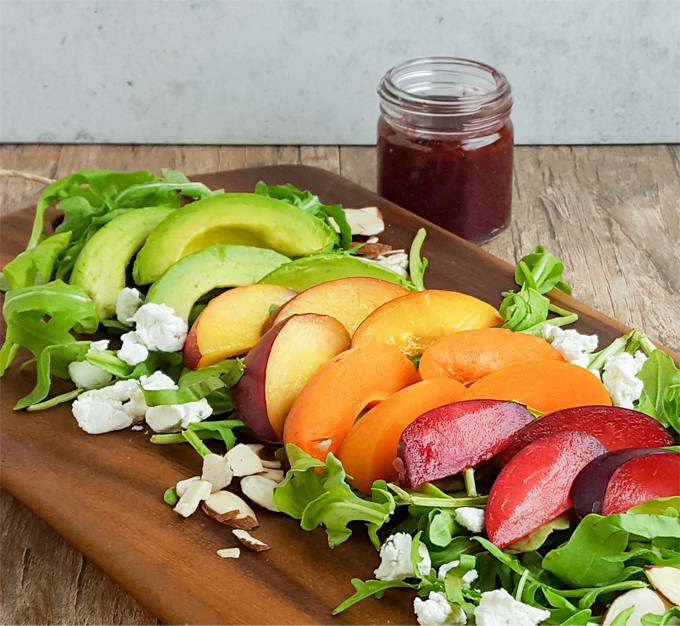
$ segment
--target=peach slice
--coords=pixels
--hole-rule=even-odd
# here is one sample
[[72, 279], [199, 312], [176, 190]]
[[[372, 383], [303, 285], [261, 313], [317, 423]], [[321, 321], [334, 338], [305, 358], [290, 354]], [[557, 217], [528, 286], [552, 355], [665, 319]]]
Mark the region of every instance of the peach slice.
[[295, 401], [285, 421], [283, 441], [287, 444], [295, 444], [310, 455], [323, 460], [330, 451], [336, 454], [343, 440], [362, 411], [368, 406], [381, 401], [401, 389], [418, 381], [418, 375], [413, 363], [398, 350], [390, 346], [374, 343], [349, 350], [337, 356], [323, 366], [309, 382]]
[[189, 332], [184, 347], [184, 360], [187, 367], [195, 369], [209, 365], [229, 357], [244, 354], [257, 343], [261, 336], [263, 326], [269, 317], [271, 306], [280, 306], [296, 295], [295, 291], [281, 286], [260, 284], [233, 288], [212, 299], [196, 320]]
[[280, 441], [286, 417], [294, 401], [312, 376], [328, 361], [349, 347], [350, 338], [344, 326], [332, 317], [312, 313], [290, 316], [271, 328], [249, 352], [245, 359], [246, 371], [234, 389], [234, 398], [238, 415], [258, 437], [265, 441]]
[[405, 295], [385, 303], [368, 316], [357, 329], [352, 339], [352, 347], [359, 347], [369, 343], [378, 342], [396, 347], [408, 356], [415, 356], [423, 353], [429, 346], [442, 337], [458, 331], [492, 327], [502, 322], [502, 318], [492, 306], [474, 297], [458, 292], [439, 290], [425, 290]]
[[372, 483], [378, 479], [393, 481], [397, 479], [397, 472], [393, 465], [397, 455], [397, 448], [402, 431], [420, 415], [440, 406], [457, 401], [465, 391], [465, 386], [454, 379], [442, 378], [418, 382], [403, 389], [390, 396], [371, 409], [356, 422], [343, 442], [338, 455], [347, 473], [353, 477], [353, 486], [369, 494]]
[[379, 279], [366, 277], [349, 277], [319, 284], [304, 291], [285, 304], [279, 311], [273, 323], [278, 323], [292, 315], [302, 313], [318, 313], [332, 316], [344, 324], [350, 334], [354, 332], [361, 322], [371, 313], [386, 302], [410, 293], [405, 287]]

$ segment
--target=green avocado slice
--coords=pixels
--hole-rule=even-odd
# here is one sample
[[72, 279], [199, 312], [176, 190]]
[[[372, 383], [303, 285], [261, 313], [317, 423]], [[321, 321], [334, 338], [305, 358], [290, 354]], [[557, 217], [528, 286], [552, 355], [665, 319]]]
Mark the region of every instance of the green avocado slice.
[[297, 291], [301, 291], [321, 283], [343, 278], [354, 277], [371, 277], [402, 285], [409, 289], [415, 289], [410, 282], [393, 271], [355, 256], [344, 254], [319, 254], [295, 260], [279, 267], [261, 279], [260, 283], [281, 285]]
[[247, 246], [215, 244], [181, 259], [169, 268], [158, 281], [152, 285], [147, 295], [146, 302], [161, 303], [172, 307], [178, 315], [187, 320], [194, 303], [203, 295], [216, 288], [250, 285], [256, 283], [266, 275], [280, 266], [289, 262], [289, 258], [272, 250]]
[[144, 243], [151, 232], [176, 209], [159, 206], [131, 210], [113, 219], [95, 233], [86, 243], [78, 256], [69, 283], [83, 287], [93, 300], [101, 319], [106, 319], [114, 315], [118, 293], [126, 286], [126, 269], [131, 259]]
[[155, 229], [137, 256], [133, 274], [135, 282], [139, 285], [151, 283], [159, 279], [169, 267], [182, 258], [216, 243], [268, 248], [287, 256], [295, 258], [333, 249], [338, 243], [338, 235], [325, 221], [289, 203], [257, 194], [243, 193], [228, 193], [210, 197], [187, 205], [177, 210]]

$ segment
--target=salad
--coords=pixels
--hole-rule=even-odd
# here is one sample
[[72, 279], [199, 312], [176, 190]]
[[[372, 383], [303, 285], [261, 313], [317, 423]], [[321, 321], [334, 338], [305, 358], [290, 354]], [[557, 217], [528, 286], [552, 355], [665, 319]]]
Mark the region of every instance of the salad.
[[202, 473], [169, 486], [162, 499], [184, 518], [201, 511], [231, 529], [234, 544], [217, 551], [221, 558], [239, 558], [241, 547], [257, 552], [274, 548], [255, 536], [261, 508], [297, 519], [302, 531], [325, 528], [330, 549], [365, 531], [375, 549], [375, 571], [357, 572], [352, 593], [333, 613], [387, 592], [412, 594], [415, 619], [422, 625], [672, 624], [680, 613], [680, 369], [638, 328], [602, 347], [598, 337], [569, 328], [579, 317], [550, 300], [555, 291], [571, 293], [562, 262], [540, 245], [516, 263], [516, 289], [499, 295], [499, 308], [463, 293], [425, 288], [424, 229], [416, 232], [410, 250], [395, 250], [378, 239], [385, 227], [379, 209], [326, 205], [312, 191], [260, 182], [251, 194], [212, 190], [176, 171], [127, 173], [93, 169], [68, 175], [43, 189], [26, 250], [3, 268], [5, 338], [0, 353], [0, 376], [11, 366], [35, 371], [35, 388], [16, 403], [15, 410], [41, 411], [67, 402], [83, 433], [95, 435], [128, 428], [144, 431], [155, 445], [190, 445], [202, 459]]

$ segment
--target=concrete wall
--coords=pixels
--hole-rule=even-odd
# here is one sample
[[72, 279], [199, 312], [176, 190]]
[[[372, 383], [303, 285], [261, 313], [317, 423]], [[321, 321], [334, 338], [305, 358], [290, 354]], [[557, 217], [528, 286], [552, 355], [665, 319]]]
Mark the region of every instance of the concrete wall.
[[387, 68], [406, 59], [426, 55], [461, 55], [487, 62], [507, 73], [516, 97], [514, 116], [518, 143], [639, 143], [680, 141], [680, 0], [203, 0], [189, 1], [65, 0], [0, 0], [0, 140], [7, 142], [272, 143], [373, 144], [377, 111], [376, 83]]

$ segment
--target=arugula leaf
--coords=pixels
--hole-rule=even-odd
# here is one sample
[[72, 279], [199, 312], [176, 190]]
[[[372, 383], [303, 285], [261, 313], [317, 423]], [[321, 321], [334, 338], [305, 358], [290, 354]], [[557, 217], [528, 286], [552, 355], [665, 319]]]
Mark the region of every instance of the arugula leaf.
[[413, 239], [409, 253], [409, 271], [410, 279], [416, 289], [420, 291], [425, 289], [424, 280], [424, 275], [429, 263], [428, 259], [421, 256], [421, 252], [427, 233], [424, 228], [420, 228]]
[[230, 359], [196, 370], [185, 370], [180, 377], [179, 382], [180, 387], [194, 384], [217, 377], [224, 383], [223, 388], [217, 388], [205, 397], [213, 409], [213, 416], [228, 413], [234, 411], [234, 405], [230, 390], [240, 379], [245, 369], [243, 361], [239, 359]]
[[666, 427], [671, 426], [676, 432], [680, 434], [680, 370], [676, 367], [672, 358], [660, 349], [653, 350], [637, 376], [645, 384], [636, 409], [654, 418]]
[[322, 525], [326, 528], [329, 546], [334, 547], [348, 539], [353, 532], [347, 526], [352, 521], [365, 521], [369, 527], [369, 535], [374, 543], [378, 547], [377, 531], [388, 521], [396, 506], [394, 499], [389, 492], [385, 481], [375, 481], [372, 492], [372, 499], [368, 500], [357, 495], [346, 482], [347, 476], [340, 461], [332, 454], [328, 455], [325, 462], [315, 459], [292, 444], [287, 444], [286, 451], [291, 467], [285, 478], [274, 491], [274, 499], [279, 510], [300, 521], [302, 530], [310, 531]]
[[50, 345], [44, 348], [37, 358], [37, 378], [36, 385], [30, 393], [18, 400], [13, 410], [21, 410], [27, 408], [32, 408], [46, 398], [50, 392], [52, 374], [64, 373], [71, 362], [83, 360], [90, 346], [90, 342], [85, 341], [65, 344]]
[[144, 389], [143, 393], [147, 406], [151, 407], [160, 405], [181, 404], [198, 401], [204, 398], [214, 391], [225, 387], [224, 383], [217, 375], [191, 384], [186, 384], [175, 390], [148, 390]]
[[[0, 376], [2, 376], [16, 354], [18, 346], [26, 348], [37, 358], [43, 349], [49, 346], [76, 342], [75, 338], [69, 333], [73, 329], [86, 333], [93, 333], [97, 328], [99, 321], [94, 304], [82, 288], [57, 280], [46, 284], [10, 290], [6, 295], [3, 310], [3, 315], [7, 325], [5, 342], [0, 350]], [[61, 366], [54, 373], [59, 376], [66, 377], [68, 372]]]
[[[187, 430], [180, 433], [158, 434], [152, 435], [151, 439], [151, 443], [163, 445], [170, 444], [179, 444], [190, 443], [199, 453], [204, 454], [207, 449], [197, 445], [197, 441], [210, 440], [222, 441], [229, 450], [236, 442], [236, 437], [232, 431], [245, 425], [239, 420], [220, 420], [218, 421], [206, 421], [190, 424]], [[186, 434], [188, 430], [191, 434]]]
[[633, 613], [635, 606], [633, 605], [618, 613], [611, 622], [611, 626], [626, 626], [629, 620]]
[[426, 483], [420, 486], [417, 490], [411, 491], [407, 491], [393, 483], [388, 483], [387, 486], [396, 496], [397, 504], [403, 504], [423, 507], [448, 508], [454, 508], [466, 506], [478, 506], [486, 503], [488, 496], [460, 497], [454, 497], [446, 493], [430, 483]]
[[565, 530], [569, 528], [570, 524], [569, 519], [567, 515], [562, 515], [541, 527], [526, 537], [517, 541], [509, 546], [508, 550], [519, 552], [528, 552], [538, 550], [546, 541], [551, 533], [556, 530]]
[[405, 582], [400, 580], [390, 581], [369, 580], [363, 581], [357, 578], [353, 578], [351, 583], [355, 589], [355, 593], [344, 601], [333, 610], [332, 614], [337, 615], [342, 612], [361, 601], [372, 596], [380, 599], [386, 590], [394, 588], [403, 588], [418, 589], [418, 584]]
[[291, 184], [267, 185], [264, 181], [260, 181], [256, 184], [254, 193], [288, 202], [309, 213], [327, 221], [331, 218], [340, 230], [342, 248], [350, 249], [352, 245], [352, 237], [351, 228], [346, 218], [341, 204], [326, 205], [321, 202], [318, 196], [307, 190], [302, 190]]
[[515, 274], [515, 281], [520, 287], [527, 286], [543, 294], [555, 288], [571, 295], [572, 290], [570, 285], [566, 283], [563, 276], [564, 268], [563, 262], [542, 246], [537, 246], [531, 253], [521, 258], [516, 267]]
[[670, 496], [646, 501], [630, 509], [627, 513], [642, 514], [646, 514], [670, 516], [680, 516], [680, 496]]
[[3, 274], [8, 287], [12, 289], [16, 289], [46, 283], [51, 279], [57, 259], [68, 246], [71, 236], [71, 232], [67, 231], [49, 237], [30, 250], [24, 251], [3, 267]]
[[661, 616], [653, 614], [647, 614], [642, 616], [641, 623], [644, 626], [665, 626], [674, 622], [670, 621], [674, 618], [680, 618], [680, 606], [674, 606], [669, 609]]

